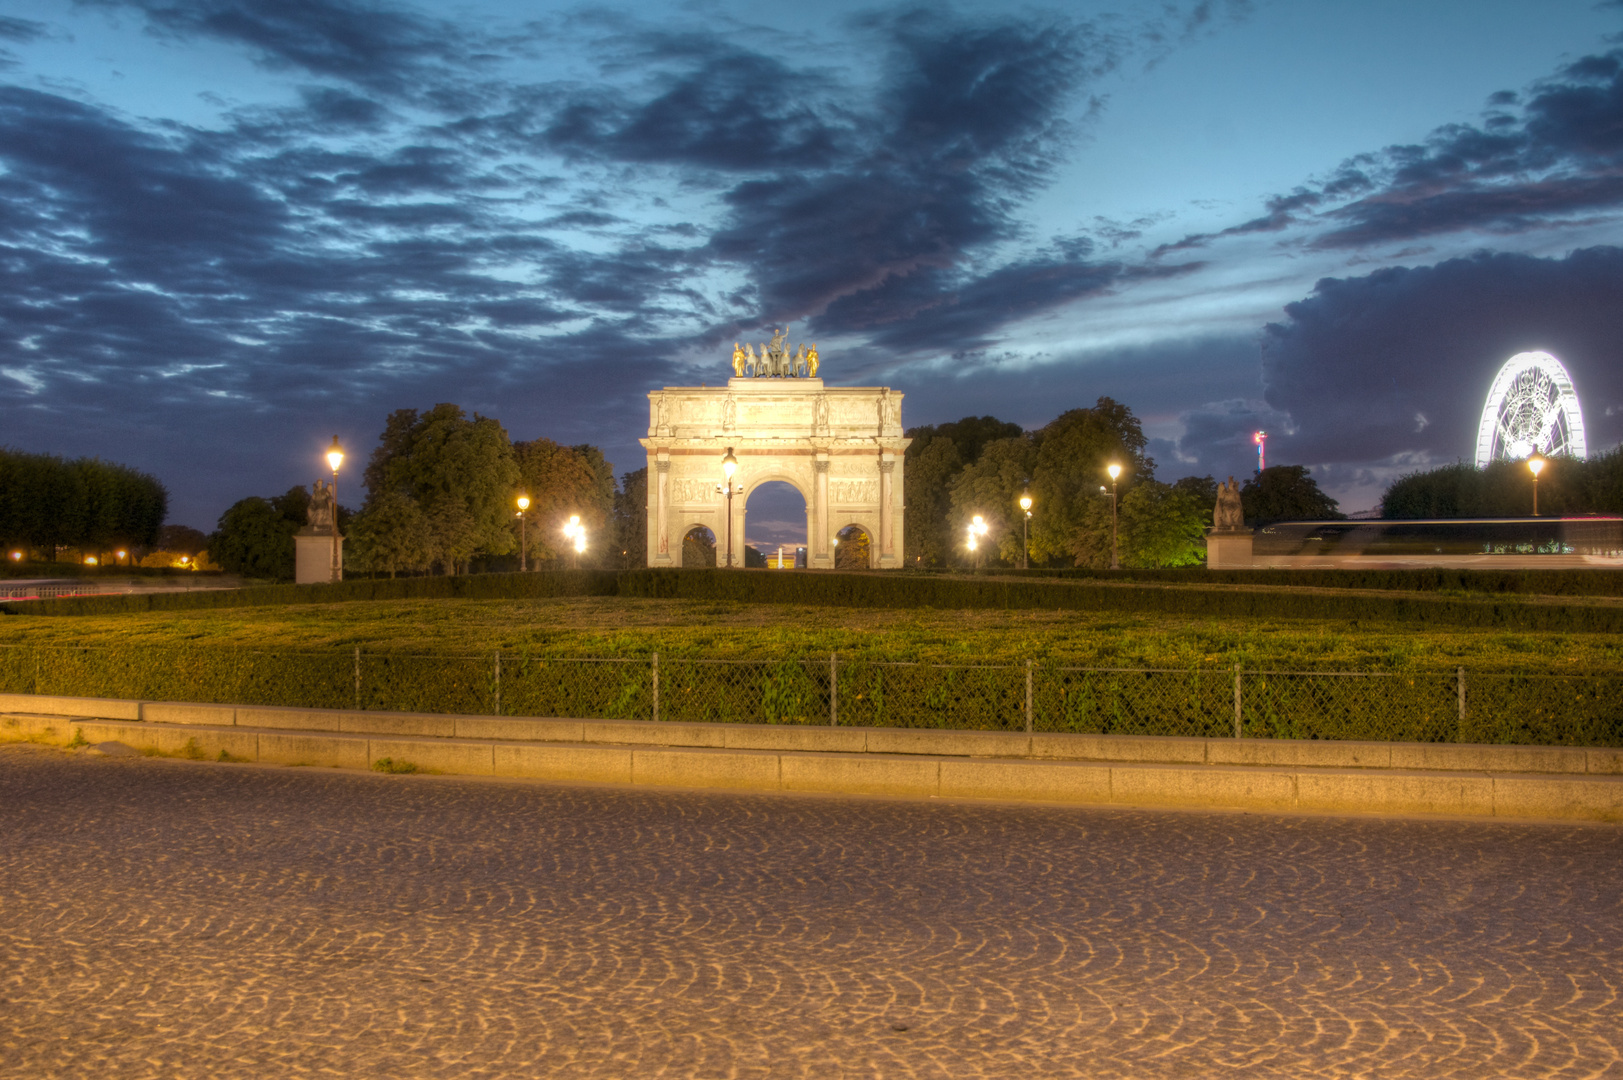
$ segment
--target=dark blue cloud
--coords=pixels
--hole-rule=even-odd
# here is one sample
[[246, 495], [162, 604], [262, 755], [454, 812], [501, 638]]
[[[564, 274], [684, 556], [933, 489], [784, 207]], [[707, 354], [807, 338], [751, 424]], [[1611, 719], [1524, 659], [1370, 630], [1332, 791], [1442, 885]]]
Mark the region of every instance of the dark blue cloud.
[[143, 13], [151, 32], [177, 39], [207, 37], [246, 47], [261, 63], [274, 68], [294, 69], [390, 93], [415, 96], [461, 82], [467, 70], [488, 58], [488, 43], [448, 20], [428, 18], [395, 5], [353, 0], [77, 0], [85, 6], [134, 9]]
[[1577, 251], [1561, 260], [1486, 253], [1426, 267], [1384, 269], [1363, 277], [1320, 280], [1311, 297], [1287, 306], [1285, 321], [1267, 326], [1263, 371], [1266, 403], [1289, 417], [1294, 431], [1278, 440], [1279, 452], [1292, 461], [1370, 463], [1402, 459], [1451, 461], [1473, 457], [1478, 422], [1491, 381], [1504, 361], [1517, 352], [1540, 348], [1552, 352], [1568, 366], [1583, 405], [1591, 448], [1602, 449], [1623, 439], [1623, 248], [1603, 247]]
[[1451, 124], [1438, 128], [1419, 144], [1393, 146], [1348, 160], [1326, 180], [1268, 200], [1266, 215], [1227, 229], [1193, 235], [1158, 249], [1156, 255], [1203, 246], [1218, 238], [1299, 228], [1313, 229], [1311, 245], [1323, 249], [1352, 249], [1449, 233], [1518, 233], [1560, 222], [1623, 214], [1623, 49], [1582, 58], [1520, 94], [1504, 90], [1489, 97], [1489, 111], [1480, 124]]

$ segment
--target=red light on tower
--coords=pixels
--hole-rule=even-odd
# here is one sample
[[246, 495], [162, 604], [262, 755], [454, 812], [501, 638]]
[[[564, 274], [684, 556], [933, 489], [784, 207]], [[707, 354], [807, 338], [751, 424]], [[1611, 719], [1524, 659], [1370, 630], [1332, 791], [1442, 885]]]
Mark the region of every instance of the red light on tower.
[[1257, 447], [1258, 455], [1258, 474], [1265, 469], [1265, 441], [1268, 436], [1266, 432], [1260, 430], [1254, 433], [1253, 440]]

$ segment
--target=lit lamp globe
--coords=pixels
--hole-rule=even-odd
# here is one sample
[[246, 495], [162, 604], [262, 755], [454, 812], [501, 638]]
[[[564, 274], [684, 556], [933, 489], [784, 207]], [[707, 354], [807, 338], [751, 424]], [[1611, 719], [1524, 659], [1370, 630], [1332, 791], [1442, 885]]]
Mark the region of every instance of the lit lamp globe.
[[1536, 454], [1528, 459], [1527, 464], [1533, 476], [1533, 516], [1539, 516], [1538, 503], [1538, 479], [1547, 462]]
[[335, 434], [332, 444], [325, 455], [332, 471], [336, 474], [340, 467], [344, 458], [344, 453], [340, 445], [338, 438]]
[[1024, 512], [1029, 512], [1033, 502], [1032, 498], [1028, 494], [1022, 496], [1019, 501], [1019, 505]]
[[1111, 463], [1107, 468], [1107, 472], [1113, 482], [1118, 479], [1122, 471], [1122, 467], [1118, 464]]
[[531, 500], [526, 496], [520, 496], [517, 500], [517, 504], [520, 511], [524, 511], [527, 510]]

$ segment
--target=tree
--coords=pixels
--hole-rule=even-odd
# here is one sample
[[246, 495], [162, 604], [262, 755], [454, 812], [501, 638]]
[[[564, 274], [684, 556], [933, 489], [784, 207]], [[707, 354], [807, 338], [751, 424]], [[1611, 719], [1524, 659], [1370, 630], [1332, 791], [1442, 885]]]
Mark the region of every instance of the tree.
[[932, 426], [922, 426], [909, 429], [905, 434], [915, 442], [907, 449], [910, 457], [922, 452], [923, 446], [936, 438], [947, 438], [954, 446], [963, 465], [969, 465], [978, 461], [985, 446], [995, 441], [1023, 436], [1025, 430], [1018, 424], [1002, 421], [988, 415], [980, 417], [966, 417], [958, 421]]
[[370, 502], [352, 523], [346, 538], [346, 561], [351, 568], [361, 571], [387, 572], [392, 579], [400, 571], [411, 572], [426, 571], [433, 563], [434, 555], [428, 520], [413, 500], [398, 492], [387, 492]]
[[856, 525], [847, 525], [836, 534], [838, 542], [835, 548], [835, 568], [845, 570], [863, 570], [871, 568], [871, 539], [867, 531]]
[[745, 545], [743, 552], [745, 568], [765, 568], [767, 564], [767, 558], [759, 549], [752, 545]]
[[294, 577], [295, 561], [293, 536], [305, 523], [305, 512], [310, 496], [301, 486], [271, 500], [255, 496], [240, 500], [225, 511], [208, 540], [208, 557], [224, 570], [252, 578], [288, 581]]
[[1343, 520], [1345, 516], [1337, 511], [1337, 501], [1323, 494], [1304, 466], [1272, 466], [1246, 481], [1241, 490], [1242, 509], [1248, 524], [1264, 524], [1288, 520]]
[[914, 456], [918, 441], [908, 448], [909, 457], [904, 466], [904, 500], [907, 511], [904, 556], [909, 566], [947, 566], [951, 560], [952, 546], [950, 515], [951, 503], [951, 483], [964, 465], [956, 444], [948, 437], [931, 435], [922, 450]]
[[647, 566], [647, 466], [622, 475], [620, 489], [615, 496], [613, 505], [614, 519], [615, 551], [619, 551], [622, 568]]
[[199, 530], [182, 525], [171, 524], [162, 526], [159, 530], [155, 542], [157, 548], [166, 551], [193, 556], [207, 549], [207, 536]]
[[1122, 566], [1137, 568], [1171, 567], [1198, 564], [1205, 558], [1204, 530], [1211, 524], [1211, 504], [1188, 486], [1169, 485], [1150, 480], [1135, 483], [1120, 500], [1119, 523]]
[[[531, 499], [527, 522], [528, 550], [537, 562], [554, 562], [571, 554], [570, 541], [563, 536], [562, 528], [571, 516], [579, 516], [587, 530], [588, 546], [585, 561], [593, 564], [612, 549], [616, 561], [621, 547], [614, 547], [618, 540], [614, 530], [615, 486], [612, 466], [596, 447], [588, 445], [565, 447], [545, 438], [513, 444], [521, 488]], [[517, 520], [513, 524], [516, 548]]]
[[69, 461], [53, 456], [0, 449], [0, 540], [9, 545], [48, 551], [53, 561], [59, 548], [78, 548], [88, 553], [104, 554], [117, 547], [130, 548], [152, 546], [166, 513], [168, 493], [155, 478], [128, 467], [88, 457]]
[[370, 502], [391, 491], [413, 500], [428, 519], [432, 551], [445, 573], [454, 573], [478, 553], [503, 555], [517, 547], [511, 524], [520, 473], [508, 435], [496, 420], [475, 414], [471, 421], [459, 406], [441, 403], [428, 411], [398, 410], [390, 415], [364, 475]]
[[[1532, 476], [1524, 461], [1495, 461], [1483, 469], [1464, 462], [1405, 476], [1391, 484], [1382, 499], [1382, 518], [1394, 519], [1481, 517], [1518, 517], [1532, 514]], [[1550, 458], [1538, 481], [1540, 512], [1549, 515], [1617, 512], [1623, 509], [1623, 451], [1615, 450], [1587, 460], [1564, 457]]]
[[950, 518], [952, 484], [961, 469], [978, 461], [986, 444], [1023, 435], [1021, 426], [985, 416], [964, 418], [956, 422], [911, 428], [906, 433], [912, 441], [904, 456], [904, 501], [908, 511], [904, 558], [912, 566], [946, 566], [952, 562], [955, 546], [962, 543], [953, 534]]
[[1066, 559], [1083, 566], [1096, 559], [1099, 503], [1104, 502], [1106, 529], [1108, 525], [1109, 499], [1100, 497], [1100, 487], [1110, 483], [1105, 467], [1112, 462], [1123, 466], [1123, 476], [1117, 488], [1121, 494], [1135, 482], [1153, 480], [1155, 464], [1145, 453], [1147, 442], [1139, 422], [1128, 407], [1102, 396], [1092, 408], [1067, 411], [1036, 433], [1037, 453], [1031, 492], [1038, 508], [1032, 519], [1032, 550], [1040, 560]]
[[965, 467], [951, 483], [949, 524], [950, 534], [960, 547], [967, 541], [966, 528], [976, 514], [981, 515], [990, 529], [980, 543], [984, 545], [986, 559], [1001, 559], [1013, 565], [1020, 565], [1024, 513], [1018, 508], [1018, 499], [1028, 487], [1035, 470], [1037, 452], [1034, 440], [1025, 434], [986, 443], [976, 462]]

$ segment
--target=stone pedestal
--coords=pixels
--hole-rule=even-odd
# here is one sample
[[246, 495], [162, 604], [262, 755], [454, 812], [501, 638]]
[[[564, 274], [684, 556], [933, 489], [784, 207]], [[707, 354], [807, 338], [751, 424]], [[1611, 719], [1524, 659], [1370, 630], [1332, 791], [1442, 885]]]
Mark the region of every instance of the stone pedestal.
[[[327, 583], [332, 581], [333, 543], [333, 534], [329, 529], [306, 526], [294, 535], [296, 563], [295, 580], [297, 584]], [[338, 536], [338, 561], [340, 581], [342, 577], [344, 537]]]
[[1254, 529], [1227, 530], [1207, 530], [1207, 567], [1214, 570], [1247, 569], [1253, 566]]

